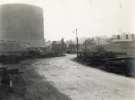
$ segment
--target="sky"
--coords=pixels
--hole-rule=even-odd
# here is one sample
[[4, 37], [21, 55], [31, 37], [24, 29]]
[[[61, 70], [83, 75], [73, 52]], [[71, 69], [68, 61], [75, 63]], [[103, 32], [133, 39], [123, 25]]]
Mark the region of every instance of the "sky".
[[102, 36], [109, 36], [123, 32], [130, 32], [135, 33], [135, 14], [133, 11], [135, 8], [135, 0], [19, 0], [0, 0], [0, 4], [9, 3], [23, 3], [36, 5], [42, 7], [44, 12], [44, 36], [46, 40], [61, 40], [59, 39], [63, 38], [66, 40], [75, 38], [75, 34], [74, 31], [77, 27], [78, 31], [78, 37], [81, 38], [89, 37]]

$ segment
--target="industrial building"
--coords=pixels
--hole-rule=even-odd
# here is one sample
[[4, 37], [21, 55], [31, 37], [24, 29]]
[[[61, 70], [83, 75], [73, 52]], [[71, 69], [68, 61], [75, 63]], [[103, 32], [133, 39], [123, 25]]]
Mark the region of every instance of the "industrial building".
[[44, 45], [44, 31], [43, 12], [42, 8], [35, 6], [27, 4], [2, 4], [4, 5], [0, 5], [0, 53], [6, 52], [19, 51], [29, 47], [40, 47]]
[[135, 34], [133, 33], [129, 33], [123, 32], [125, 33], [114, 35], [113, 34], [112, 41], [115, 42], [128, 42], [135, 41]]
[[112, 36], [112, 38], [109, 44], [107, 46], [106, 44], [106, 49], [110, 51], [117, 52], [126, 53], [126, 55], [131, 57], [135, 57], [135, 34], [133, 33], [121, 33], [123, 34], [119, 34]]

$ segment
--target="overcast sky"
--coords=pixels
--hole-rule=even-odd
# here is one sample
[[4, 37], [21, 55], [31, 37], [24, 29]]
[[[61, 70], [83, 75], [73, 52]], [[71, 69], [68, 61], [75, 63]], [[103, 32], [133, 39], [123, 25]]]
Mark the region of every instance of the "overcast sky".
[[72, 39], [76, 36], [73, 32], [74, 29], [77, 28], [79, 37], [89, 37], [105, 35], [110, 36], [117, 33], [124, 32], [134, 32], [135, 34], [135, 15], [134, 11], [135, 7], [135, 0], [19, 0], [0, 0], [0, 4], [7, 3], [27, 3], [37, 5], [43, 8], [44, 10], [44, 35], [47, 40], [58, 40], [63, 37], [63, 38], [68, 39]]

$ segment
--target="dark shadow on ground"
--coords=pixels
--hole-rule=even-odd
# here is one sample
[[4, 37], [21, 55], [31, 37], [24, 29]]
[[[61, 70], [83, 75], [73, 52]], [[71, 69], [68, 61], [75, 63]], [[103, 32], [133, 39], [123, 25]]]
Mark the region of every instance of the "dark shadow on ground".
[[26, 88], [25, 87], [25, 83], [21, 75], [16, 76], [12, 77], [14, 83], [14, 87], [12, 88], [10, 88], [6, 85], [0, 85], [0, 100], [23, 100], [20, 98], [24, 97]]
[[71, 100], [71, 98], [70, 98], [66, 95], [62, 93], [56, 88], [51, 84], [48, 82], [46, 78], [40, 75], [39, 74], [36, 69], [37, 68], [32, 65], [33, 60], [32, 62], [32, 60], [26, 63], [22, 63], [17, 65], [19, 68], [19, 70], [23, 72], [22, 74], [17, 76], [16, 78], [15, 76], [14, 82], [15, 80], [15, 85], [13, 89], [11, 90], [6, 87], [2, 86], [0, 88], [0, 100]]

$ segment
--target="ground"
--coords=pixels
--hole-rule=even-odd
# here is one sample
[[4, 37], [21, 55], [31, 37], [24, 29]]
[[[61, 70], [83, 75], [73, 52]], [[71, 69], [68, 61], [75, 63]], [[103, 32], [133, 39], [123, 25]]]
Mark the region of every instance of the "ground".
[[[80, 64], [72, 60], [76, 56], [74, 55], [65, 55], [67, 56], [51, 58], [43, 59], [31, 60], [20, 63], [22, 64], [16, 65], [21, 68], [20, 70], [24, 72], [21, 76], [21, 78], [23, 78], [25, 84], [21, 86], [26, 88], [16, 89], [13, 93], [9, 93], [9, 98], [4, 97], [0, 97], [4, 100], [135, 100], [135, 95], [134, 97], [135, 91], [135, 79], [117, 75], [109, 73], [93, 68]], [[16, 91], [21, 91], [21, 93], [16, 93]], [[20, 86], [16, 85], [16, 87], [20, 87]]]

